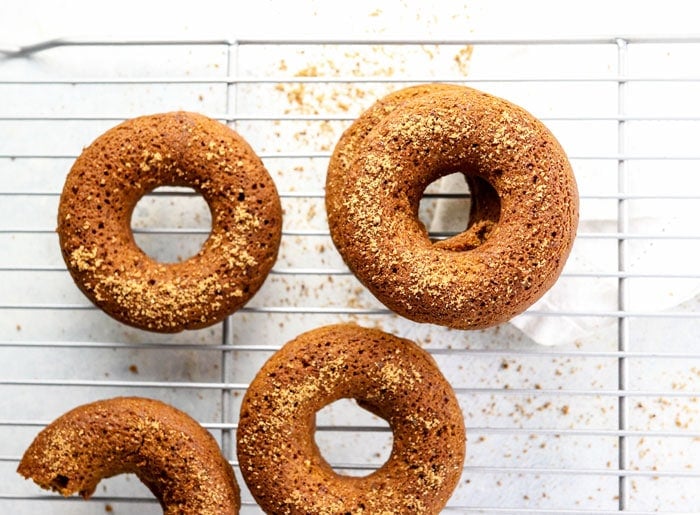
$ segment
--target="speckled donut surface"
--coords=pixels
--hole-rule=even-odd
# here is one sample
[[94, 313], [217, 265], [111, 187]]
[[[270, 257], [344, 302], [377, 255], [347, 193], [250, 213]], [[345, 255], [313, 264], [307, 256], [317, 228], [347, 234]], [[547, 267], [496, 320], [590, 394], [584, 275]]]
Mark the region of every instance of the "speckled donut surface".
[[[554, 284], [561, 272], [573, 244], [578, 221], [578, 193], [571, 166], [560, 144], [546, 127], [528, 112], [505, 100], [464, 86], [440, 84], [416, 86], [387, 95], [362, 114], [346, 131], [335, 148], [328, 169], [326, 185], [326, 205], [332, 240], [352, 272], [386, 307], [413, 321], [437, 324], [460, 329], [480, 329], [502, 323], [528, 308]], [[464, 232], [434, 243], [417, 215], [420, 201], [428, 184], [451, 173], [463, 173], [473, 196], [469, 224]]]
[[[280, 202], [274, 183], [258, 157], [243, 138], [227, 126], [202, 115], [186, 112], [174, 112], [131, 119], [105, 132], [83, 151], [68, 174], [60, 199], [57, 230], [64, 259], [76, 284], [94, 304], [119, 321], [139, 328], [159, 332], [173, 332], [204, 327], [218, 322], [244, 305], [261, 286], [277, 257], [282, 227]], [[160, 186], [183, 186], [192, 188], [206, 200], [212, 215], [212, 231], [199, 252], [182, 263], [159, 263], [146, 254], [135, 243], [130, 223], [133, 209], [142, 196]]]
[[165, 515], [196, 514], [212, 515], [237, 514], [240, 508], [240, 493], [231, 466], [223, 456], [217, 443], [210, 433], [187, 414], [157, 400], [135, 397], [118, 397], [80, 406], [62, 415], [39, 433], [24, 454], [17, 471], [27, 479], [31, 478], [42, 488], [53, 490], [65, 496], [78, 493], [86, 499], [90, 497], [101, 479], [124, 473], [135, 473], [139, 478], [159, 500]]
[[[251, 492], [264, 511], [271, 514], [391, 514], [404, 513], [437, 514], [445, 506], [461, 475], [466, 445], [463, 417], [453, 391], [430, 355], [412, 342], [380, 331], [347, 324], [327, 326], [307, 332], [288, 343], [265, 363], [251, 384], [243, 400], [237, 435], [237, 450], [243, 476]], [[361, 406], [387, 421], [393, 432], [393, 444], [390, 456], [385, 464], [364, 478], [337, 474], [320, 454], [314, 439], [316, 411], [341, 398], [354, 398]]]

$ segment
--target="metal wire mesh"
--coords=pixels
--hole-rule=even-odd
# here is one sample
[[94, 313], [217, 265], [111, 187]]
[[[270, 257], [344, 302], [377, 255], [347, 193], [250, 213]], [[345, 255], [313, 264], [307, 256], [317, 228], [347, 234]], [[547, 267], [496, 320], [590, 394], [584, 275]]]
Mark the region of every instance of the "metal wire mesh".
[[[356, 321], [415, 339], [433, 354], [457, 393], [468, 428], [468, 455], [461, 482], [445, 511], [463, 513], [635, 513], [700, 511], [700, 406], [700, 362], [697, 290], [688, 289], [700, 280], [697, 181], [700, 75], [700, 39], [611, 37], [546, 40], [366, 40], [56, 41], [0, 50], [0, 388], [0, 508], [6, 513], [159, 512], [158, 505], [135, 479], [127, 476], [104, 481], [91, 502], [65, 500], [41, 491], [14, 473], [21, 454], [39, 429], [66, 410], [88, 401], [127, 393], [158, 398], [186, 410], [210, 429], [235, 467], [235, 432], [240, 398], [260, 365], [285, 342], [307, 329], [338, 321]], [[582, 258], [569, 261], [561, 279], [570, 301], [535, 306], [522, 316], [536, 322], [560, 321], [586, 328], [579, 335], [552, 347], [537, 345], [534, 335], [509, 324], [483, 331], [461, 332], [413, 324], [394, 316], [367, 293], [348, 271], [330, 242], [323, 206], [323, 186], [328, 158], [343, 129], [378, 97], [401, 86], [431, 81], [460, 82], [503, 96], [529, 109], [549, 126], [567, 149], [579, 182], [583, 221], [577, 240]], [[82, 147], [118, 121], [138, 115], [176, 109], [198, 111], [230, 124], [252, 144], [277, 182], [286, 214], [280, 258], [264, 287], [247, 307], [213, 328], [165, 337], [124, 327], [105, 316], [78, 293], [63, 264], [54, 232], [56, 207], [63, 180]], [[140, 201], [132, 224], [140, 245], [160, 258], [176, 260], [194, 253], [208, 233], [208, 209], [192, 192], [163, 187]], [[334, 468], [347, 474], [364, 474], [380, 466], [392, 443], [385, 423], [342, 401], [320, 412], [316, 439]], [[468, 193], [428, 190], [420, 215], [428, 226], [445, 200], [468, 200]], [[258, 513], [251, 496], [244, 490], [244, 513]], [[459, 228], [432, 228], [434, 237], [450, 236]], [[611, 298], [583, 294], [610, 290]], [[593, 255], [601, 266], [584, 266]]]

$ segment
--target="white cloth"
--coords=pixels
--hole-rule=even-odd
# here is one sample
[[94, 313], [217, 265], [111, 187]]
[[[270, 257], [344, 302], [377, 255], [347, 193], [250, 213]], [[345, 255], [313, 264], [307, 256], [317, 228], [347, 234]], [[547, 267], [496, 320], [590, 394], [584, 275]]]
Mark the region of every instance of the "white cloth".
[[[550, 313], [545, 315], [527, 314], [516, 316], [510, 322], [536, 343], [549, 346], [561, 345], [573, 342], [585, 343], [586, 338], [618, 319], [613, 316], [582, 316], [583, 313], [619, 312], [618, 295], [618, 240], [614, 238], [589, 236], [594, 235], [616, 234], [618, 230], [617, 220], [610, 217], [611, 206], [616, 212], [616, 200], [590, 202], [584, 199], [581, 204], [588, 202], [587, 208], [582, 210], [578, 233], [587, 237], [577, 238], [565, 268], [564, 276], [529, 310]], [[697, 235], [698, 212], [697, 203], [690, 199], [651, 199], [627, 200], [627, 235], [651, 234], [659, 238], [631, 238], [624, 243], [625, 312], [658, 312], [671, 309], [700, 294], [700, 279], [691, 277], [656, 277], [660, 275], [700, 274], [700, 238], [668, 238], [672, 235]], [[461, 203], [451, 200], [438, 200], [430, 230], [435, 231], [457, 230], [464, 225], [465, 213], [469, 213], [468, 201]], [[440, 182], [441, 192], [464, 191], [464, 181], [456, 174]], [[654, 185], [639, 179], [636, 190], [648, 194], [654, 191]], [[689, 194], [699, 191], [700, 179], [698, 185], [680, 188], [679, 194]], [[590, 209], [598, 204], [601, 209]]]

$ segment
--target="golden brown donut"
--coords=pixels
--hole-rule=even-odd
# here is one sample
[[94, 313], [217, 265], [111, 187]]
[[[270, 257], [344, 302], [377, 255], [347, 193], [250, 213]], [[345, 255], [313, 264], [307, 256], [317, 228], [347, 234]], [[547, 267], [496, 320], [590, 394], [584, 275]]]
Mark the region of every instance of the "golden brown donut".
[[[237, 435], [237, 451], [242, 474], [252, 494], [265, 512], [272, 514], [360, 514], [405, 513], [436, 514], [445, 506], [461, 475], [466, 445], [463, 417], [453, 391], [430, 355], [412, 342], [375, 329], [369, 329], [349, 324], [327, 326], [307, 332], [288, 343], [265, 363], [251, 384], [243, 399]], [[321, 455], [314, 439], [316, 411], [341, 398], [354, 398], [361, 406], [387, 421], [393, 432], [393, 445], [390, 457], [381, 468], [364, 477], [351, 477], [336, 473]]]
[[[173, 332], [204, 327], [218, 322], [244, 305], [259, 289], [276, 260], [281, 236], [281, 205], [274, 183], [258, 157], [242, 137], [225, 125], [199, 114], [184, 112], [172, 112], [131, 119], [105, 132], [83, 151], [68, 174], [60, 199], [57, 230], [64, 259], [76, 284], [93, 303], [121, 322], [143, 329], [160, 332]], [[192, 188], [203, 196], [212, 212], [212, 231], [199, 252], [189, 259], [178, 263], [160, 263], [148, 256], [136, 245], [130, 225], [133, 209], [142, 196], [160, 186], [184, 186]]]
[[[505, 100], [467, 87], [440, 84], [416, 86], [390, 94], [365, 111], [344, 133], [335, 148], [329, 164], [326, 185], [326, 205], [332, 240], [352, 272], [386, 307], [411, 320], [462, 329], [479, 329], [502, 323], [528, 308], [555, 283], [571, 250], [578, 222], [578, 193], [571, 166], [561, 146], [548, 129], [528, 112]], [[451, 173], [464, 173], [473, 197], [469, 226], [464, 232], [446, 240], [433, 243], [417, 215], [420, 200], [428, 184]]]
[[156, 400], [134, 397], [119, 397], [80, 406], [64, 414], [40, 432], [25, 452], [17, 471], [27, 479], [31, 478], [41, 487], [69, 496], [77, 492], [86, 499], [90, 497], [101, 479], [124, 473], [134, 473], [159, 500], [165, 515], [186, 514], [238, 514], [240, 507], [240, 493], [231, 466], [223, 456], [217, 443], [210, 433], [184, 412]]

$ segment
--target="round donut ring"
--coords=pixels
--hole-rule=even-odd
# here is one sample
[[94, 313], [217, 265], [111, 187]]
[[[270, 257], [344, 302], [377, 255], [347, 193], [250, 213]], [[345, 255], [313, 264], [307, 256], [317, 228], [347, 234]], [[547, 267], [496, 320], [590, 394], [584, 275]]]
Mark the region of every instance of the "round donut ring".
[[[460, 329], [479, 329], [502, 323], [528, 308], [556, 282], [572, 247], [578, 222], [578, 192], [571, 167], [565, 153], [551, 132], [528, 112], [510, 102], [467, 87], [437, 84], [416, 86], [390, 94], [368, 109], [349, 127], [338, 142], [329, 164], [326, 185], [326, 205], [332, 240], [352, 272], [387, 308], [413, 321], [437, 324]], [[444, 241], [432, 242], [418, 215], [419, 203], [428, 184], [451, 173], [463, 173], [473, 196], [468, 229]]]
[[[93, 303], [121, 322], [143, 329], [164, 333], [204, 327], [218, 322], [244, 305], [259, 289], [276, 260], [281, 236], [281, 205], [274, 183], [260, 160], [248, 144], [233, 130], [216, 121], [195, 113], [173, 112], [135, 118], [108, 130], [83, 151], [68, 174], [60, 200], [57, 230], [64, 259], [76, 284]], [[196, 255], [180, 263], [160, 263], [148, 256], [136, 245], [130, 225], [133, 209], [144, 195], [160, 186], [183, 186], [192, 188], [204, 197], [212, 214], [211, 234]]]
[[32, 479], [41, 487], [69, 496], [77, 492], [86, 500], [91, 496], [102, 479], [125, 473], [134, 473], [159, 500], [165, 515], [174, 515], [184, 513], [215, 515], [240, 513], [240, 494], [232, 468], [223, 456], [217, 443], [210, 433], [184, 412], [156, 400], [134, 397], [119, 397], [80, 406], [62, 415], [39, 433], [24, 454], [17, 471], [27, 479]]
[[[324, 514], [437, 513], [444, 507], [460, 478], [465, 454], [465, 432], [463, 418], [453, 391], [430, 355], [412, 342], [380, 331], [347, 324], [327, 326], [307, 332], [288, 343], [265, 363], [251, 384], [242, 402], [237, 438], [237, 451], [242, 474], [252, 494], [266, 513]], [[341, 398], [354, 398], [361, 406], [387, 421], [393, 432], [393, 445], [389, 459], [381, 468], [364, 477], [351, 477], [336, 473], [320, 454], [314, 439], [316, 411]]]

